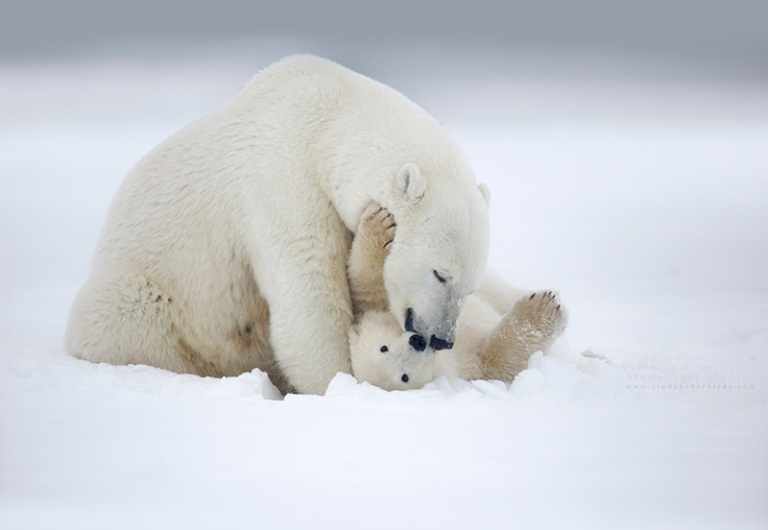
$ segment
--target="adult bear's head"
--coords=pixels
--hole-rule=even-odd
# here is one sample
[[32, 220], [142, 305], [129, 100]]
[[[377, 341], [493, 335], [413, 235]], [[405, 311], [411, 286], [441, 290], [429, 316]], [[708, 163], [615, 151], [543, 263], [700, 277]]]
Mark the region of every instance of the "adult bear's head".
[[478, 285], [486, 265], [488, 253], [488, 189], [483, 185], [477, 185], [466, 174], [432, 175], [416, 164], [407, 163], [391, 175], [391, 184], [379, 201], [393, 213], [397, 225], [395, 239], [385, 263], [384, 278], [391, 311], [404, 330], [422, 335], [434, 350], [452, 348], [454, 333], [461, 303]]

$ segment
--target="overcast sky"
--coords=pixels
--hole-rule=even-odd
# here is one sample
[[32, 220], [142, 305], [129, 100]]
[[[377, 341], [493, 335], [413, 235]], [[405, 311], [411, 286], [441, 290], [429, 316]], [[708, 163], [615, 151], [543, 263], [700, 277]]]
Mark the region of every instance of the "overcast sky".
[[494, 48], [498, 50], [543, 49], [550, 51], [601, 51], [641, 53], [730, 66], [758, 72], [768, 66], [768, 0], [680, 0], [606, 1], [592, 0], [568, 1], [505, 2], [428, 0], [422, 2], [399, 0], [367, 2], [273, 0], [265, 3], [251, 0], [221, 0], [212, 2], [139, 0], [117, 2], [91, 0], [43, 1], [37, 0], [9, 1], [3, 7], [0, 22], [0, 58], [18, 60], [85, 54], [155, 41], [177, 46], [193, 42], [219, 42], [244, 38], [287, 37], [307, 42], [342, 47], [432, 44], [437, 46]]

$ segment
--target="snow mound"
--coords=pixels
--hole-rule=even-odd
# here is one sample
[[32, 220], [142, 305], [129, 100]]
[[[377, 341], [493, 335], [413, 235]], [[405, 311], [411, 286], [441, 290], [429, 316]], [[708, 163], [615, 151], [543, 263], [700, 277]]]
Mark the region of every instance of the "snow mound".
[[620, 371], [610, 366], [607, 360], [583, 353], [572, 358], [564, 356], [546, 355], [539, 351], [530, 357], [528, 368], [520, 373], [510, 385], [501, 381], [476, 380], [472, 381], [445, 377], [441, 377], [430, 383], [420, 390], [387, 392], [366, 382], [359, 382], [350, 374], [338, 374], [332, 381], [326, 393], [327, 398], [351, 397], [368, 400], [387, 399], [408, 401], [451, 398], [460, 399], [490, 398], [501, 399], [510, 399], [549, 394], [570, 398], [586, 393], [596, 394], [618, 390], [626, 379]]

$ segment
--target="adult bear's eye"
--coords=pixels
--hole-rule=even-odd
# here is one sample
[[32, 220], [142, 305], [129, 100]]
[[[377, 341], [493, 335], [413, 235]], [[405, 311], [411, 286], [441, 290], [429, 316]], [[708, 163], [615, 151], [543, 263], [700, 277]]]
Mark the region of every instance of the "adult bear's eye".
[[441, 283], [446, 283], [446, 278], [441, 275], [435, 270], [433, 270], [433, 273], [436, 279]]
[[388, 352], [388, 347], [386, 345], [382, 345], [384, 346], [381, 346], [380, 351], [381, 353], [385, 353]]

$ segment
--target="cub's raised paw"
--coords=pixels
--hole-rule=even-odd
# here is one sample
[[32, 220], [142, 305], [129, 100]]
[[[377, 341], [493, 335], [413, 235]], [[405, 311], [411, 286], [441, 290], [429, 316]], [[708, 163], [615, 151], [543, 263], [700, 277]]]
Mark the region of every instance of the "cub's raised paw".
[[555, 291], [537, 291], [518, 301], [512, 309], [518, 331], [527, 341], [537, 348], [547, 348], [563, 332], [567, 323], [567, 314]]
[[371, 250], [376, 249], [386, 253], [394, 240], [396, 228], [394, 217], [387, 209], [375, 203], [371, 203], [364, 211], [360, 220], [355, 238], [361, 238]]

